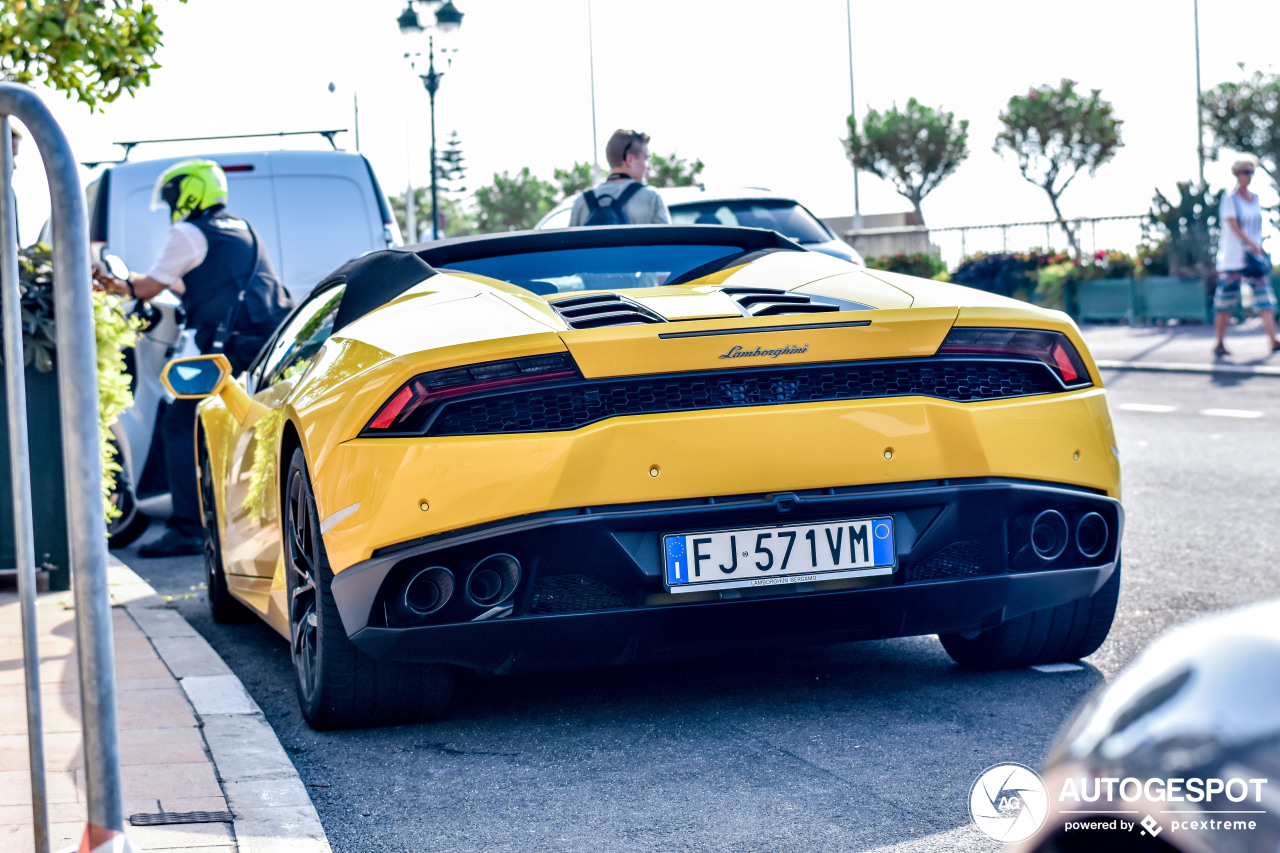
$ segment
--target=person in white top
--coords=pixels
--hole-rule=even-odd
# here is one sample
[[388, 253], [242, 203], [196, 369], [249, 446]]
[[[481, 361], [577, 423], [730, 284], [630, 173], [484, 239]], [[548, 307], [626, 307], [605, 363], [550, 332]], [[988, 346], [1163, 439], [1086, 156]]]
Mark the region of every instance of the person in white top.
[[1214, 296], [1215, 326], [1215, 357], [1230, 355], [1224, 344], [1225, 332], [1231, 315], [1240, 301], [1241, 282], [1247, 279], [1254, 294], [1254, 306], [1262, 320], [1271, 353], [1280, 349], [1280, 342], [1276, 338], [1275, 316], [1276, 298], [1270, 283], [1269, 271], [1256, 275], [1245, 275], [1246, 251], [1262, 255], [1262, 211], [1258, 197], [1248, 189], [1258, 163], [1255, 157], [1248, 155], [1232, 163], [1232, 171], [1238, 185], [1231, 193], [1224, 193], [1220, 205], [1219, 220], [1222, 225], [1216, 265], [1219, 277]]

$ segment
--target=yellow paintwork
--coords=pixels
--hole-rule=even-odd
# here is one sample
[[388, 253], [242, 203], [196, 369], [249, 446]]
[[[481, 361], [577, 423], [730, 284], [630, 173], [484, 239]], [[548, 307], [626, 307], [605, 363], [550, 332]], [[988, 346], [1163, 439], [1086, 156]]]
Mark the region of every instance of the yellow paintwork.
[[[1074, 324], [1064, 315], [978, 291], [886, 273], [859, 271], [807, 254], [766, 256], [768, 277], [755, 262], [685, 286], [623, 291], [674, 322], [591, 330], [567, 330], [543, 298], [481, 276], [439, 274], [347, 327], [326, 343], [305, 372], [255, 394], [254, 403], [277, 414], [267, 430], [257, 409], [243, 406], [244, 388], [230, 381], [199, 409], [218, 492], [224, 561], [231, 591], [287, 636], [278, 503], [281, 435], [295, 431], [307, 460], [322, 525], [337, 512], [350, 512], [323, 535], [335, 572], [368, 558], [375, 549], [411, 539], [517, 515], [562, 508], [949, 478], [1008, 477], [1082, 486], [1119, 498], [1120, 480], [1114, 437], [1100, 376]], [[918, 397], [803, 404], [616, 418], [568, 432], [466, 437], [361, 439], [356, 436], [397, 388], [419, 373], [460, 365], [569, 350], [586, 378], [930, 355], [953, 325], [1032, 327], [1061, 331], [1077, 346], [1095, 387], [1076, 392], [964, 404]], [[719, 285], [779, 287], [779, 280], [797, 282], [792, 289], [870, 304], [879, 310], [756, 318], [734, 317]], [[255, 466], [276, 486], [257, 514], [245, 508]], [[773, 357], [721, 358], [736, 345], [748, 351], [793, 348], [802, 352]], [[257, 446], [269, 440], [275, 447], [255, 464]], [[711, 330], [740, 333], [678, 337], [685, 332]], [[861, 321], [870, 325], [812, 327]]]

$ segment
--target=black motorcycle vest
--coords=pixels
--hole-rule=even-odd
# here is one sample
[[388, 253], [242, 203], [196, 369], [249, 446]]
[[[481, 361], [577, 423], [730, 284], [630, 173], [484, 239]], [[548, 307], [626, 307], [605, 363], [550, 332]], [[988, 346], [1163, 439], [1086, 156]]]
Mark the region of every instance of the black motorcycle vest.
[[245, 299], [232, 324], [235, 331], [269, 333], [292, 307], [292, 300], [275, 273], [260, 241], [256, 239], [247, 222], [231, 214], [220, 204], [189, 223], [199, 229], [209, 244], [204, 261], [183, 276], [185, 291], [182, 297], [189, 327], [195, 329], [195, 342], [201, 352], [207, 352], [212, 345], [218, 326], [228, 318], [242, 288], [245, 292]]

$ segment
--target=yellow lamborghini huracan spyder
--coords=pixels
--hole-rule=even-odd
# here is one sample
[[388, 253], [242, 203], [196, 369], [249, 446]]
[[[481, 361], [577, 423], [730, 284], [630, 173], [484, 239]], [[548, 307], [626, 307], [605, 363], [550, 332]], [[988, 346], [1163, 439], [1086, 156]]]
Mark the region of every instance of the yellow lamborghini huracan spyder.
[[244, 375], [230, 378], [221, 355], [175, 361], [165, 379], [181, 396], [203, 396], [195, 447], [203, 500], [209, 594], [216, 619], [249, 609], [290, 640], [303, 714], [316, 727], [401, 721], [439, 714], [447, 703], [455, 667], [487, 672], [658, 659], [707, 649], [936, 634], [963, 667], [996, 668], [1076, 659], [1097, 650], [1111, 626], [1119, 587], [1122, 514], [1116, 446], [1100, 375], [1067, 316], [958, 286], [858, 268], [761, 230], [706, 226], [620, 226], [465, 238], [372, 253], [337, 270], [298, 307]]

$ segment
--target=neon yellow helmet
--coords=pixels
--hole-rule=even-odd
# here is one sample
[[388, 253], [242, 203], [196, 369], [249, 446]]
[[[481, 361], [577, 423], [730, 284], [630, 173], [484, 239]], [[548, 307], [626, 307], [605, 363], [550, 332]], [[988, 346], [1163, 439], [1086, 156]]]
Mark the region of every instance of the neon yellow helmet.
[[161, 174], [155, 185], [151, 202], [151, 210], [158, 210], [165, 206], [170, 210], [172, 222], [176, 223], [217, 204], [227, 204], [228, 191], [225, 173], [215, 161], [200, 159], [191, 159], [174, 164]]

